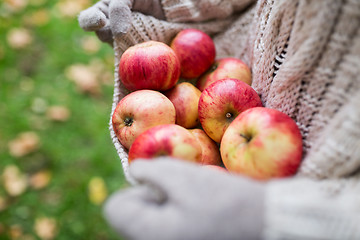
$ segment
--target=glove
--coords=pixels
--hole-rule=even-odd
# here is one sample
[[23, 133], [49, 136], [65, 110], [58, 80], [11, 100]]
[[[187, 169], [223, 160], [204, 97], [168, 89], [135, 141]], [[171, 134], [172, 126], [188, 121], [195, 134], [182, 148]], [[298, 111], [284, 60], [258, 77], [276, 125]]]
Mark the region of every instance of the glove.
[[95, 31], [98, 37], [101, 41], [109, 43], [112, 45], [113, 40], [113, 36], [118, 37], [127, 32], [131, 24], [131, 10], [140, 12], [144, 14], [152, 16], [159, 19], [166, 19], [161, 6], [160, 0], [101, 0], [91, 7], [85, 10], [80, 13], [78, 19], [80, 27], [87, 31]]
[[138, 159], [131, 164], [129, 171], [138, 183], [132, 187], [115, 193], [105, 203], [104, 212], [105, 218], [116, 231], [127, 239], [165, 239], [207, 240], [212, 239], [244, 239], [249, 240], [262, 238], [264, 207], [264, 184], [220, 170], [210, 168], [181, 160], [165, 157], [150, 161]]

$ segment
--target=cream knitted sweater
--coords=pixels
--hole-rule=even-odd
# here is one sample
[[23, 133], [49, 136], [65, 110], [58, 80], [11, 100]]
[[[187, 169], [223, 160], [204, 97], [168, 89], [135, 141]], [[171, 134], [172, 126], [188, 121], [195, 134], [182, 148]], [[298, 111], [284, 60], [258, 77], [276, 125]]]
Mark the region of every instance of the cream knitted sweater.
[[[286, 113], [296, 121], [301, 130], [304, 143], [304, 159], [297, 175], [292, 179], [272, 181], [268, 184], [266, 198], [266, 228], [265, 239], [360, 239], [360, 0], [328, 1], [273, 0], [254, 2], [250, 0], [161, 0], [167, 21], [162, 21], [134, 12], [130, 31], [120, 39], [115, 39], [116, 69], [121, 55], [129, 46], [151, 39], [169, 43], [176, 33], [182, 29], [192, 27], [200, 29], [211, 35], [216, 43], [217, 57], [234, 56], [242, 59], [252, 68], [253, 80], [252, 87], [257, 91], [266, 107], [278, 109]], [[110, 125], [112, 138], [123, 165], [126, 177], [131, 181], [128, 171], [127, 153], [118, 141]], [[128, 92], [121, 85], [116, 70], [113, 110], [117, 103]]]

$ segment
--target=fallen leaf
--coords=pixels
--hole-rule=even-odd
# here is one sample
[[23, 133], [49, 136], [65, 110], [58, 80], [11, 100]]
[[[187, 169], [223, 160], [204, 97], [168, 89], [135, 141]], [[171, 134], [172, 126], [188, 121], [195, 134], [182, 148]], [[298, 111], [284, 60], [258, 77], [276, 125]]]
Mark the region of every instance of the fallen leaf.
[[25, 132], [20, 134], [17, 138], [9, 142], [8, 146], [9, 148], [10, 155], [11, 155], [15, 157], [21, 157], [26, 155], [37, 150], [38, 149], [40, 144], [40, 140], [38, 136], [35, 132]]
[[61, 121], [63, 122], [68, 120], [70, 116], [70, 111], [67, 107], [63, 106], [52, 106], [48, 108], [46, 115], [48, 119], [55, 121]]
[[9, 165], [7, 166], [6, 166], [2, 175], [3, 184], [5, 189], [9, 195], [14, 197], [20, 195], [26, 190], [27, 186], [27, 181], [26, 177], [20, 170], [17, 166], [13, 165]]
[[59, 12], [62, 17], [69, 17], [71, 18], [75, 17], [90, 4], [88, 0], [79, 0], [75, 1], [71, 0], [62, 0], [61, 2], [60, 0], [56, 6], [59, 11]]
[[48, 170], [42, 170], [30, 176], [29, 181], [29, 185], [33, 188], [39, 190], [37, 189], [41, 189], [47, 186], [51, 180], [52, 176], [51, 172]]
[[82, 38], [81, 42], [81, 46], [83, 50], [87, 53], [95, 53], [99, 51], [100, 47], [100, 42], [97, 37], [91, 36], [86, 36]]
[[46, 3], [47, 0], [29, 0], [29, 4], [35, 6], [40, 6]]
[[89, 201], [96, 205], [100, 205], [106, 198], [108, 194], [107, 193], [107, 189], [104, 180], [100, 177], [93, 177], [90, 181], [88, 186], [89, 194]]
[[18, 49], [24, 48], [31, 44], [33, 41], [33, 37], [30, 31], [24, 28], [14, 28], [9, 31], [7, 35], [7, 41], [11, 48]]
[[98, 81], [102, 83], [103, 84], [113, 85], [114, 74], [113, 73], [113, 68], [112, 66], [110, 71], [108, 67], [106, 64], [103, 60], [95, 58], [94, 58], [90, 61], [89, 66], [90, 68], [94, 73], [97, 77]]
[[21, 238], [23, 234], [23, 230], [21, 226], [16, 224], [17, 225], [14, 225], [10, 226], [9, 233], [10, 237], [12, 240], [19, 239], [20, 239], [20, 236]]
[[113, 73], [111, 72], [105, 72], [101, 75], [100, 80], [104, 85], [111, 86], [113, 85], [114, 77]]
[[31, 25], [36, 26], [42, 26], [46, 25], [49, 21], [50, 19], [50, 15], [48, 10], [44, 9], [40, 9], [40, 10], [34, 12], [30, 15], [26, 15], [25, 18], [25, 22]]
[[27, 0], [5, 0], [5, 3], [9, 9], [9, 10], [16, 11], [16, 12], [22, 10], [27, 6], [28, 2]]
[[101, 94], [100, 93], [100, 85], [97, 79], [97, 76], [95, 72], [90, 67], [83, 64], [76, 64], [68, 67], [65, 72], [66, 76], [71, 80], [74, 81], [80, 91], [84, 93], [89, 93], [95, 95]]
[[34, 228], [35, 232], [40, 239], [45, 240], [49, 240], [54, 239], [57, 233], [57, 223], [55, 219], [53, 218], [42, 217], [36, 219]]
[[6, 209], [8, 205], [8, 203], [6, 199], [4, 198], [6, 197], [0, 196], [0, 212]]

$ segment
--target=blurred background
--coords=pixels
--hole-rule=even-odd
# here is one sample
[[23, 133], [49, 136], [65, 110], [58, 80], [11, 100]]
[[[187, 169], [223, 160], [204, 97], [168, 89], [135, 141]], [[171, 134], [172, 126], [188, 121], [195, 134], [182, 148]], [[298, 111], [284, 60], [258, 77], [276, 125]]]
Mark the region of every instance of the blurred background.
[[127, 185], [122, 170], [120, 161], [112, 144], [108, 128], [111, 108], [113, 88], [114, 57], [112, 47], [99, 41], [93, 33], [85, 32], [78, 26], [77, 17], [80, 11], [97, 2], [90, 0], [59, 0], [55, 1], [37, 0], [0, 0], [0, 239], [42, 240], [61, 239], [119, 239], [102, 217], [102, 204], [111, 193]]

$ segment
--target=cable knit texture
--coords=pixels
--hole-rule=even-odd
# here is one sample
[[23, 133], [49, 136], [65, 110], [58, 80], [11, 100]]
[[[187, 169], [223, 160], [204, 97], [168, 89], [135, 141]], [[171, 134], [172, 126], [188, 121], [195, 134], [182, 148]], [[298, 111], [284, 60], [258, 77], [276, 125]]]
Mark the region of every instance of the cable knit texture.
[[[176, 33], [185, 28], [198, 28], [210, 34], [216, 42], [217, 57], [233, 56], [241, 58], [251, 67], [253, 76], [253, 87], [261, 97], [264, 106], [277, 109], [287, 114], [296, 121], [302, 133], [304, 145], [304, 158], [297, 175], [293, 179], [286, 181], [273, 181], [269, 183], [267, 195], [267, 227], [265, 233], [265, 239], [360, 239], [359, 223], [360, 219], [360, 65], [360, 4], [359, 0], [337, 1], [266, 0], [257, 2], [234, 0], [163, 0], [162, 5], [167, 20], [163, 21], [137, 13], [133, 13], [130, 31], [122, 37], [115, 40], [115, 83], [113, 103], [113, 110], [120, 99], [128, 93], [119, 80], [117, 69], [121, 54], [130, 46], [150, 39], [169, 43]], [[123, 165], [126, 177], [131, 182], [131, 177], [128, 172], [127, 152], [118, 141], [110, 123], [110, 130], [113, 141]]]

